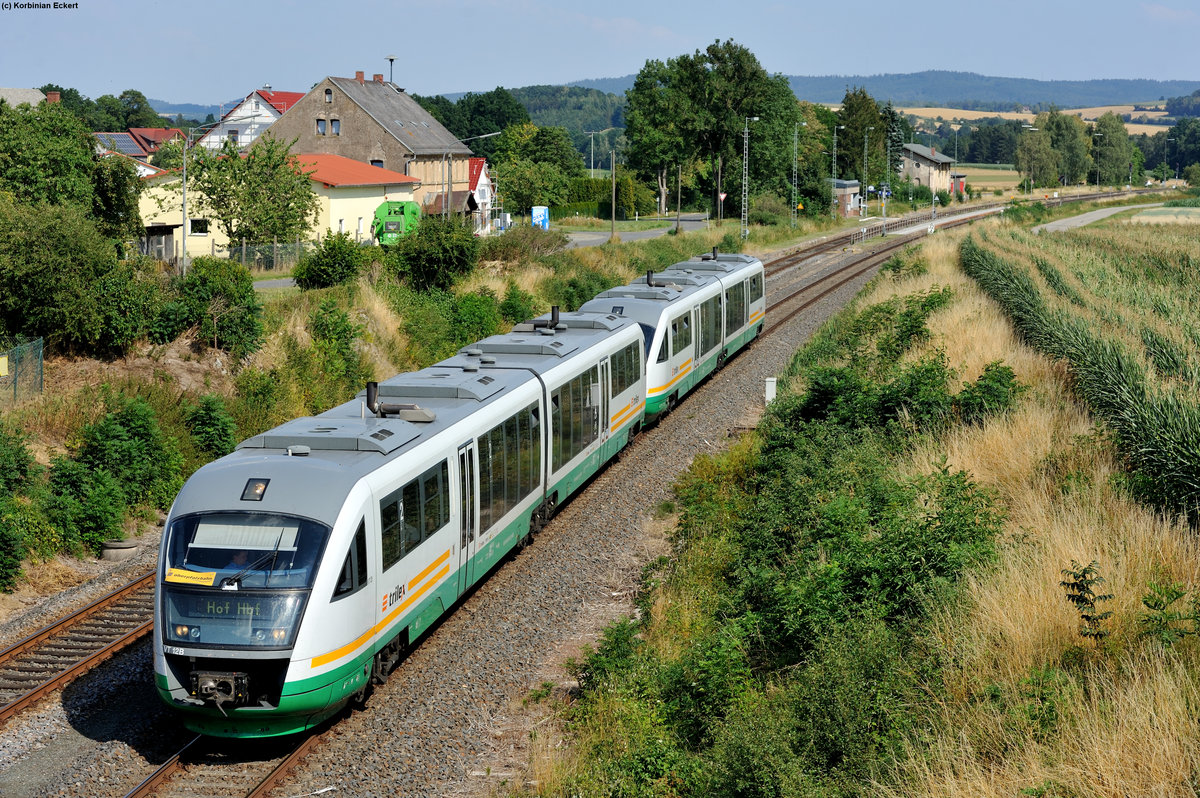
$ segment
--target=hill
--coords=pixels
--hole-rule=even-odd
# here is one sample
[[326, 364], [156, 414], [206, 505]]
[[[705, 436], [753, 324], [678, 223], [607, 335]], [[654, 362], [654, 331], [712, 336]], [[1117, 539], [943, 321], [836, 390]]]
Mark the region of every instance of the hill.
[[[891, 101], [897, 105], [937, 105], [968, 109], [1011, 110], [1016, 106], [1044, 107], [1054, 104], [1061, 108], [1067, 108], [1145, 102], [1189, 94], [1200, 88], [1200, 81], [1164, 81], [1141, 79], [1104, 79], [1081, 81], [1041, 80], [987, 76], [974, 73], [933, 70], [915, 73], [871, 75], [788, 76], [789, 84], [798, 97], [812, 102], [837, 103], [843, 99], [846, 89], [860, 86], [881, 102]], [[621, 77], [577, 81], [568, 85], [595, 89], [620, 95], [633, 85], [634, 75]]]

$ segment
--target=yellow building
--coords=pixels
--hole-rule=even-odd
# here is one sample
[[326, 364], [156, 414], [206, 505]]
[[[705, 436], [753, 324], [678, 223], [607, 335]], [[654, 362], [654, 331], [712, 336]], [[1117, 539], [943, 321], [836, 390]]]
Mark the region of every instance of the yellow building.
[[[376, 209], [384, 200], [411, 201], [420, 183], [418, 179], [337, 155], [320, 154], [298, 154], [297, 159], [302, 170], [307, 172], [319, 202], [316, 221], [301, 239], [312, 241], [324, 236], [327, 231], [348, 233], [355, 241], [365, 241], [371, 238], [371, 223]], [[145, 231], [140, 247], [142, 253], [176, 265], [184, 252], [181, 235], [184, 200], [181, 189], [181, 172], [173, 171], [145, 178], [139, 207]], [[200, 213], [196, 195], [189, 192], [188, 202], [189, 232], [187, 239], [187, 256], [191, 258], [202, 255], [225, 255], [230, 242], [220, 226]]]

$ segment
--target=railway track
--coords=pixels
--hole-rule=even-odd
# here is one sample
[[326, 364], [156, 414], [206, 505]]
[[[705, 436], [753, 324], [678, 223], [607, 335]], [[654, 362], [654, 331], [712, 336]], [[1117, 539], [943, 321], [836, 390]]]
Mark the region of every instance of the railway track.
[[[260, 796], [266, 794], [318, 744], [320, 734], [304, 735], [304, 747], [268, 756], [266, 752], [252, 753], [240, 746], [235, 756], [231, 751], [192, 749], [179, 755], [131, 792], [130, 796], [241, 795]], [[869, 243], [867, 252], [860, 246], [857, 251], [839, 255], [833, 265], [826, 261], [816, 269], [806, 268], [802, 286], [773, 301], [770, 307], [773, 316], [787, 312], [787, 318], [773, 318], [763, 334], [769, 334], [828, 294], [878, 265], [895, 250], [923, 237], [919, 235], [897, 236]], [[816, 256], [844, 248], [849, 241], [827, 241], [792, 255], [788, 262], [794, 266], [804, 265]], [[143, 621], [127, 633], [125, 646], [148, 632], [152, 607], [151, 588], [147, 587], [143, 608]], [[20, 647], [35, 647], [34, 638], [53, 639], [45, 633], [83, 615], [85, 610], [23, 641], [0, 655], [0, 678], [4, 675], [3, 657]], [[152, 584], [152, 575], [148, 574], [131, 584]], [[57, 686], [61, 686], [79, 674], [61, 675]], [[10, 700], [6, 717], [19, 710]], [[802, 297], [799, 308], [788, 305], [798, 297]], [[110, 655], [120, 648], [115, 644], [109, 644]], [[788, 267], [782, 266], [772, 272], [777, 275]], [[26, 707], [34, 698], [21, 703]]]
[[17, 713], [33, 704], [52, 691], [64, 686], [150, 632], [155, 574], [147, 573], [80, 610], [34, 633], [0, 653], [0, 726]]
[[248, 798], [264, 798], [319, 744], [320, 732], [314, 732], [295, 739], [237, 742], [234, 750], [229, 741], [216, 741], [197, 736], [124, 797], [126, 798], [195, 798], [199, 796], [244, 796]]

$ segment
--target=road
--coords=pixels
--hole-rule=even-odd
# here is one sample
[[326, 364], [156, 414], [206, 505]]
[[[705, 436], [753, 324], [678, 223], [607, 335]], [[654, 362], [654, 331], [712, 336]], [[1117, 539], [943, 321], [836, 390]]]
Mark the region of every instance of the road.
[[1080, 215], [1062, 219], [1032, 228], [1033, 233], [1062, 231], [1087, 225], [1116, 214], [1131, 210], [1163, 206], [1162, 202], [1107, 208], [1088, 212]]
[[[570, 240], [567, 248], [573, 248], [603, 245], [609, 241], [611, 229], [609, 230], [567, 233]], [[664, 235], [674, 228], [674, 224], [670, 226], [638, 231], [617, 231], [617, 235], [623, 243], [653, 238]], [[705, 213], [690, 213], [680, 215], [680, 225], [682, 232], [689, 232], [706, 229], [708, 225], [709, 215]], [[669, 219], [674, 222], [674, 216]]]

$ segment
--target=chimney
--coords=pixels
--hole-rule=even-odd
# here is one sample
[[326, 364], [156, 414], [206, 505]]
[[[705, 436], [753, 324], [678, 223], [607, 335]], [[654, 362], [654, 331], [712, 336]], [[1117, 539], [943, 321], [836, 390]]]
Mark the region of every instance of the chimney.
[[364, 71], [356, 71], [355, 75], [355, 79], [361, 84], [365, 84], [365, 78]]
[[46, 93], [46, 104], [55, 104], [60, 103], [61, 99], [61, 94], [57, 91], [50, 91]]
[[373, 81], [377, 83], [383, 83], [383, 77], [382, 73], [378, 73], [373, 75]]

